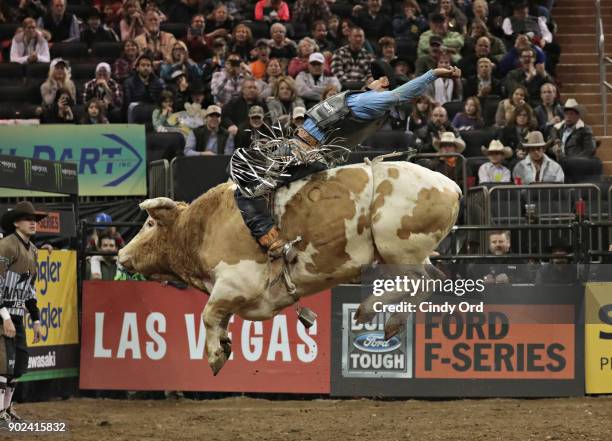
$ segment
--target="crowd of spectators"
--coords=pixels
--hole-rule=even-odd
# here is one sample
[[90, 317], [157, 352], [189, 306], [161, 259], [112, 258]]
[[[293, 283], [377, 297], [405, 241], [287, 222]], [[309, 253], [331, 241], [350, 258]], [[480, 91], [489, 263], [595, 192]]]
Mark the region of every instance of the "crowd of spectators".
[[[564, 172], [579, 157], [597, 170], [602, 167], [595, 156], [596, 140], [582, 118], [583, 108], [571, 96], [562, 107], [554, 80], [561, 47], [556, 43], [552, 1], [417, 0], [294, 0], [225, 1], [218, 4], [202, 0], [102, 0], [69, 2], [81, 12], [73, 15], [65, 0], [6, 0], [0, 8], [0, 21], [19, 23], [4, 60], [22, 64], [49, 63], [48, 78], [40, 86], [41, 102], [38, 111], [42, 123], [104, 124], [110, 122], [134, 122], [136, 106], [150, 106], [150, 127], [159, 132], [177, 131], [185, 136], [185, 155], [231, 154], [234, 148], [247, 146], [257, 132], [277, 125], [290, 132], [313, 104], [344, 89], [363, 89], [372, 79], [372, 61], [387, 63], [399, 84], [436, 67], [460, 66], [464, 74], [461, 79], [436, 79], [413, 104], [393, 111], [386, 129], [405, 131], [419, 152], [432, 153], [459, 144], [466, 132], [489, 130], [507, 151], [487, 154], [496, 158], [479, 174], [503, 183], [513, 179], [505, 172], [491, 173], [492, 168], [507, 167], [523, 182], [564, 181]], [[88, 48], [88, 59], [52, 58], [53, 46], [82, 43]], [[96, 63], [95, 76], [81, 84], [71, 79], [71, 65], [85, 61]], [[117, 59], [96, 59], [91, 49], [102, 43], [121, 45], [121, 53]], [[430, 166], [456, 179], [455, 167], [448, 167], [457, 158], [444, 158]], [[542, 134], [544, 158], [537, 159], [539, 148], [525, 146], [535, 130]], [[554, 173], [539, 172], [543, 164], [560, 164], [561, 170]]]

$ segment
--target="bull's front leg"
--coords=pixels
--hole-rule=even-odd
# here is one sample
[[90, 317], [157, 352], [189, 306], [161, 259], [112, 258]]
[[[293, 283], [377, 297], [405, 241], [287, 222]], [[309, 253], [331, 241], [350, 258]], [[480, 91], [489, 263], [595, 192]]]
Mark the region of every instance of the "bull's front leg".
[[206, 350], [209, 364], [215, 376], [219, 372], [229, 358], [231, 351], [231, 341], [228, 336], [227, 329], [230, 318], [234, 311], [232, 307], [232, 303], [224, 299], [216, 299], [213, 294], [206, 305], [202, 314], [202, 318], [206, 329]]

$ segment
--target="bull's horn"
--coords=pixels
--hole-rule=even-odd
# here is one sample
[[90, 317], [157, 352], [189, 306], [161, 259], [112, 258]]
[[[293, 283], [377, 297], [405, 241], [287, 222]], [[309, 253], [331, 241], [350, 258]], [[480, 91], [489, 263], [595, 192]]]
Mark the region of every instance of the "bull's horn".
[[152, 199], [148, 199], [139, 204], [140, 210], [159, 209], [164, 209], [162, 208], [171, 209], [176, 208], [177, 205], [176, 202], [169, 198], [163, 197], [159, 197]]

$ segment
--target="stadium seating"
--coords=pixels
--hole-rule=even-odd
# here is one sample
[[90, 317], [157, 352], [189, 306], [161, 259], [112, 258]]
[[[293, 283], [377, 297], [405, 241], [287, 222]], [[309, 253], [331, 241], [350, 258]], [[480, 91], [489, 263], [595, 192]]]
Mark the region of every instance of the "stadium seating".
[[35, 63], [26, 65], [26, 78], [29, 80], [39, 80], [44, 81], [48, 77], [49, 67], [49, 63]]
[[481, 146], [488, 146], [491, 140], [494, 139], [494, 131], [486, 129], [484, 130], [480, 130], [462, 131], [461, 134], [462, 139], [466, 142], [466, 148], [463, 154], [464, 156], [469, 157], [482, 156]]
[[183, 135], [179, 133], [158, 133], [152, 132], [146, 134], [147, 157], [147, 161], [149, 162], [162, 159], [170, 160], [176, 156], [181, 155], [184, 149], [185, 143], [185, 139]]
[[20, 25], [19, 23], [1, 23], [0, 26], [0, 42], [4, 41], [5, 40], [11, 40], [15, 34], [15, 33], [17, 29]]
[[269, 26], [266, 22], [252, 21], [248, 21], [244, 23], [250, 28], [252, 33], [255, 40], [262, 38], [269, 38], [270, 34], [269, 33]]
[[462, 111], [463, 109], [463, 102], [459, 100], [455, 101], [450, 101], [443, 104], [443, 107], [446, 109], [448, 116], [449, 121], [452, 121], [456, 114]]
[[500, 101], [500, 97], [496, 95], [491, 95], [481, 100], [481, 106], [485, 127], [492, 127], [495, 123], [495, 117], [496, 111]]
[[52, 59], [59, 57], [72, 61], [81, 59], [87, 57], [88, 54], [87, 47], [84, 43], [79, 43], [75, 42], [73, 43], [55, 43], [51, 46], [50, 50]]
[[152, 122], [152, 113], [156, 106], [152, 104], [142, 104], [138, 104], [138, 105], [134, 107], [133, 112], [134, 123], [139, 124], [144, 124], [147, 131], [153, 131]]
[[92, 46], [92, 55], [97, 58], [103, 59], [108, 62], [112, 65], [115, 59], [119, 58], [121, 54], [122, 48], [122, 43], [118, 42], [105, 42], [101, 43], [94, 43]]
[[18, 63], [8, 63], [0, 63], [0, 85], [16, 85], [24, 82], [24, 69], [22, 65]]
[[382, 130], [375, 133], [363, 142], [362, 146], [367, 146], [377, 150], [404, 150], [411, 144], [412, 136], [405, 132], [397, 130]]
[[171, 23], [165, 22], [160, 25], [160, 29], [165, 32], [168, 32], [174, 35], [178, 39], [182, 39], [187, 35], [188, 25], [184, 23]]

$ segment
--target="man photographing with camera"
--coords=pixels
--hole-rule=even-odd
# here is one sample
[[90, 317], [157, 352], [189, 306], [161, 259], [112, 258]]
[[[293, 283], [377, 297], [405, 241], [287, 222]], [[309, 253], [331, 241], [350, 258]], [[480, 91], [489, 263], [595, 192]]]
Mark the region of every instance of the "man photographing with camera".
[[41, 327], [35, 289], [35, 283], [37, 272], [37, 249], [30, 240], [36, 232], [36, 223], [47, 215], [35, 211], [31, 203], [24, 201], [18, 203], [13, 209], [5, 213], [0, 220], [0, 224], [6, 235], [0, 242], [0, 315], [2, 322], [0, 341], [0, 429], [7, 428], [10, 422], [23, 421], [15, 412], [11, 404], [17, 381], [26, 371], [28, 366], [28, 355], [24, 323], [25, 308], [33, 321], [34, 343], [39, 342], [41, 335]]

